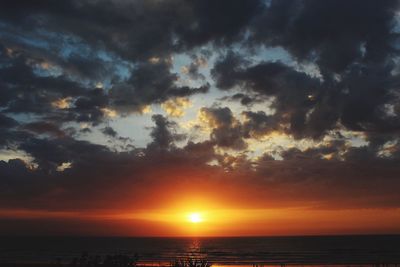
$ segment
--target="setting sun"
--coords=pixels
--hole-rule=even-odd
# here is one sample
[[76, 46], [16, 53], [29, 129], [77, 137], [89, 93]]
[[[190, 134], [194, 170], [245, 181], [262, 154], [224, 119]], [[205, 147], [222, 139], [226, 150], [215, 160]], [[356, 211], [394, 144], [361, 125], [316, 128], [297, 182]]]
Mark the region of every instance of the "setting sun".
[[195, 212], [197, 213], [190, 213], [188, 216], [188, 221], [192, 223], [199, 223], [203, 221], [203, 219], [201, 215], [202, 214]]

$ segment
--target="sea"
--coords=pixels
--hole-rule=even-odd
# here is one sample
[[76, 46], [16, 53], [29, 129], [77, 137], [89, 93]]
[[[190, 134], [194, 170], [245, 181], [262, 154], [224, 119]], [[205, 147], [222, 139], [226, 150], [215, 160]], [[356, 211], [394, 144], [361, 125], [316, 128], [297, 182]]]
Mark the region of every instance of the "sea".
[[68, 263], [75, 257], [79, 257], [82, 253], [86, 253], [103, 257], [112, 254], [137, 255], [139, 259], [139, 264], [147, 266], [167, 266], [177, 259], [185, 259], [189, 258], [204, 259], [216, 266], [234, 265], [249, 266], [319, 265], [374, 266], [400, 266], [400, 235], [360, 235], [356, 236], [305, 236], [283, 237], [197, 237], [173, 238], [137, 237], [0, 237], [0, 263], [11, 263], [15, 262], [22, 263], [49, 263], [57, 261]]

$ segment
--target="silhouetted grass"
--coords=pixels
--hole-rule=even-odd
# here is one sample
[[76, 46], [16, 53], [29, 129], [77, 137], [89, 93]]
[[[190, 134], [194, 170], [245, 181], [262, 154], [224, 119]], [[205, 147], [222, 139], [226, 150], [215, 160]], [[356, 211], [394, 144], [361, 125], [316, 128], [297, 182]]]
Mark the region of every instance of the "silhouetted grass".
[[[90, 255], [84, 251], [81, 256], [74, 259], [67, 265], [73, 267], [133, 267], [138, 266], [138, 255], [131, 256], [124, 254], [119, 254], [109, 255], [102, 257], [98, 255]], [[211, 267], [212, 265], [208, 260], [202, 259], [186, 258], [188, 259], [178, 259], [170, 263], [170, 267]], [[57, 264], [55, 266], [63, 266]]]
[[175, 260], [175, 261], [171, 263], [171, 267], [211, 267], [212, 264], [208, 261], [204, 259], [195, 259], [189, 258], [187, 259], [183, 259]]
[[131, 267], [137, 265], [138, 257], [136, 254], [133, 256], [122, 254], [107, 255], [103, 257], [97, 255], [91, 256], [87, 253], [83, 253], [79, 258], [74, 258], [68, 266], [75, 267], [95, 267], [99, 266], [106, 267]]

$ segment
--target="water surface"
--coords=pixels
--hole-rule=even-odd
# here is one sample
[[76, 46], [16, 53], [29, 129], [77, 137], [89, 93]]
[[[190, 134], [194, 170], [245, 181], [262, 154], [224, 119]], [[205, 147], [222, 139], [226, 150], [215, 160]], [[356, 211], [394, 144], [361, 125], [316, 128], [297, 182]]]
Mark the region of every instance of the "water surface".
[[89, 253], [104, 256], [108, 254], [123, 253], [132, 254], [137, 252], [141, 263], [153, 265], [169, 263], [175, 259], [191, 257], [207, 259], [216, 265], [245, 265], [260, 264], [269, 265], [292, 264], [304, 265], [309, 264], [332, 265], [400, 264], [400, 235], [384, 235], [380, 236], [336, 236], [294, 237], [242, 237], [220, 238], [153, 238], [109, 237], [0, 237], [0, 262], [48, 262], [60, 258], [64, 262], [69, 262], [72, 258], [77, 257], [84, 251]]

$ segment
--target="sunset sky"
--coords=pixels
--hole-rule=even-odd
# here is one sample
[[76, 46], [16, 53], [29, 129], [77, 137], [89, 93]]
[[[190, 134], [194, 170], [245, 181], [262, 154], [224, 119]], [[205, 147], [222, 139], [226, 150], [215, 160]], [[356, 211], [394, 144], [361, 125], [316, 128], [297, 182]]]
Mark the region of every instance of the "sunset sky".
[[398, 1], [386, 0], [132, 0], [7, 0], [0, 3], [0, 235], [111, 235], [134, 236], [219, 236], [361, 234], [400, 233], [400, 6]]

